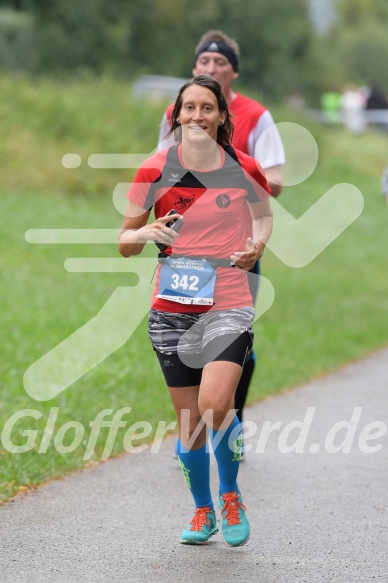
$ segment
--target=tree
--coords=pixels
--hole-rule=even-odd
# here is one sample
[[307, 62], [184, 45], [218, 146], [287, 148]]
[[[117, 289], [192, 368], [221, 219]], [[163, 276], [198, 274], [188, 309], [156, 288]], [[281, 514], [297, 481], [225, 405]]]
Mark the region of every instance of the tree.
[[386, 0], [336, 0], [335, 6], [340, 22], [344, 26], [360, 26], [367, 20], [371, 20], [376, 22], [381, 21], [387, 23], [388, 19], [388, 5]]
[[336, 7], [338, 17], [336, 25], [323, 44], [322, 50], [331, 56], [331, 73], [336, 80], [341, 79], [343, 85], [349, 82], [355, 82], [360, 84], [367, 84], [373, 81], [378, 81], [387, 91], [388, 85], [388, 71], [386, 65], [388, 58], [388, 48], [386, 40], [388, 21], [388, 3], [384, 0], [337, 0]]
[[314, 32], [308, 16], [307, 0], [295, 0], [288, 2], [281, 0], [245, 0], [243, 4], [230, 0], [162, 0], [67, 0], [63, 3], [56, 0], [9, 0], [8, 5], [30, 15], [36, 25], [37, 72], [56, 74], [84, 69], [99, 74], [109, 70], [118, 75], [132, 77], [142, 72], [190, 77], [192, 70], [195, 46], [200, 36], [210, 28], [223, 30], [238, 41], [241, 47], [241, 85], [249, 86], [280, 100], [295, 86], [312, 87], [312, 74], [317, 67], [313, 59]]
[[122, 17], [126, 3], [122, 0], [116, 0], [110, 3], [103, 0], [67, 0], [61, 3], [54, 0], [30, 0], [33, 13], [39, 30], [38, 43], [40, 57], [39, 64], [40, 71], [54, 72], [73, 71], [81, 68], [100, 73], [124, 58], [126, 54], [129, 25], [128, 21]]

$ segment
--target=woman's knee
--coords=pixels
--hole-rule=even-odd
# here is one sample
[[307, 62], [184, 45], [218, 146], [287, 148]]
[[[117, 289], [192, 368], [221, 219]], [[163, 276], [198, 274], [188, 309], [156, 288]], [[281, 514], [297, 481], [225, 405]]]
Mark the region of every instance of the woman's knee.
[[210, 398], [204, 398], [200, 400], [199, 406], [201, 414], [207, 426], [216, 429], [225, 423], [226, 425], [230, 424], [235, 414], [234, 405], [234, 400], [229, 398], [220, 399]]

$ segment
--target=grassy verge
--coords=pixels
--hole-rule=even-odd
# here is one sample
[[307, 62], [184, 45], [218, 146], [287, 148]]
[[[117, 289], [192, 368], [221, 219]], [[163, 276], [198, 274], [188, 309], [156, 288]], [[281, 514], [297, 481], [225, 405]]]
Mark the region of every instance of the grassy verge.
[[[125, 424], [112, 442], [112, 456], [121, 453], [133, 432], [141, 435], [134, 445], [142, 443], [141, 430], [154, 434], [159, 422], [175, 420], [162, 378], [147, 338], [145, 317], [130, 340], [50, 402], [30, 399], [23, 386], [23, 374], [29, 366], [95, 316], [118, 286], [134, 285], [127, 273], [68, 273], [63, 266], [68, 257], [117, 257], [116, 245], [98, 244], [30, 245], [23, 236], [27, 230], [41, 228], [119, 228], [122, 217], [112, 204], [112, 192], [117, 182], [131, 180], [131, 171], [89, 169], [86, 163], [74, 171], [61, 168], [60, 159], [67, 152], [77, 152], [85, 161], [92, 152], [150, 152], [156, 137], [146, 128], [157, 126], [164, 106], [131, 103], [128, 88], [105, 81], [66, 87], [47, 84], [37, 87], [24, 80], [3, 79], [3, 111], [7, 111], [8, 137], [1, 145], [5, 168], [1, 207], [2, 225], [0, 243], [2, 248], [0, 288], [3, 310], [0, 340], [2, 346], [0, 412], [2, 429], [18, 411], [30, 410], [32, 416], [16, 419], [9, 437], [15, 446], [25, 446], [28, 452], [10, 453], [4, 430], [0, 459], [0, 500], [5, 500], [18, 491], [101, 460], [110, 430], [103, 427], [93, 445], [91, 423], [102, 410], [111, 410], [106, 419], [122, 408]], [[292, 270], [267, 251], [262, 270], [275, 287], [276, 297], [273, 306], [255, 325], [258, 364], [250, 395], [250, 403], [333, 369], [387, 343], [386, 319], [388, 304], [386, 291], [388, 215], [379, 191], [379, 177], [385, 162], [386, 136], [372, 132], [354, 138], [339, 129], [312, 128], [320, 149], [319, 165], [311, 177], [299, 186], [285, 188], [280, 201], [297, 217], [336, 182], [352, 182], [364, 193], [365, 205], [362, 215], [308, 267]], [[122, 305], [123, 315], [136, 312], [138, 305]], [[80, 443], [71, 451], [66, 451], [77, 438]], [[29, 115], [22, 113], [28, 101], [30, 105]], [[150, 425], [132, 426], [143, 420]], [[155, 254], [151, 246], [146, 253]]]

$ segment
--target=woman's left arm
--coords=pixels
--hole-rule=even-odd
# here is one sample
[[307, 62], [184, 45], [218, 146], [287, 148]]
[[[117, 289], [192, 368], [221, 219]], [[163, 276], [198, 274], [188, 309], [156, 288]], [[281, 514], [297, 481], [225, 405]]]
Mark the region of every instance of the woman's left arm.
[[248, 203], [251, 212], [253, 223], [253, 240], [255, 245], [263, 248], [259, 259], [263, 253], [265, 246], [270, 238], [272, 232], [273, 222], [273, 212], [270, 203], [270, 197], [266, 197], [266, 198], [257, 203]]
[[247, 271], [249, 271], [262, 256], [266, 245], [272, 233], [273, 217], [273, 213], [270, 204], [270, 196], [256, 203], [248, 202], [253, 222], [253, 238], [248, 237], [246, 241], [246, 247], [244, 252], [235, 252], [230, 258], [236, 266]]

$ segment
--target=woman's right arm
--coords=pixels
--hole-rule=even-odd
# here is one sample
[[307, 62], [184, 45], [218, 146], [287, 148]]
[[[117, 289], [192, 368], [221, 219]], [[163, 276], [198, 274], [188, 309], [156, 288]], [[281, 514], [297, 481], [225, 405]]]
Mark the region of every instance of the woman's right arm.
[[162, 243], [166, 245], [172, 245], [174, 241], [180, 235], [168, 227], [166, 227], [166, 223], [172, 220], [180, 218], [179, 214], [161, 217], [152, 223], [147, 224], [150, 212], [130, 201], [128, 201], [125, 218], [119, 236], [119, 243], [118, 248], [121, 255], [127, 257], [140, 254], [146, 242], [151, 241]]

